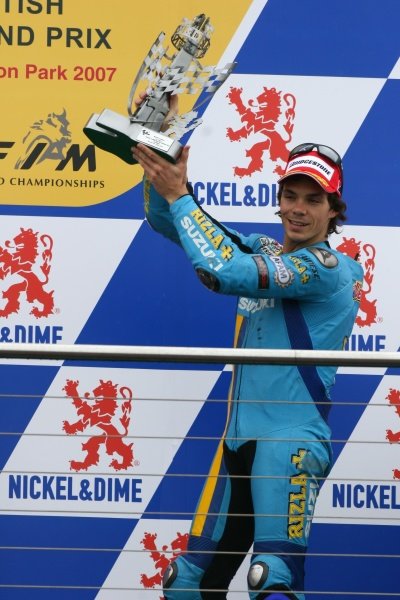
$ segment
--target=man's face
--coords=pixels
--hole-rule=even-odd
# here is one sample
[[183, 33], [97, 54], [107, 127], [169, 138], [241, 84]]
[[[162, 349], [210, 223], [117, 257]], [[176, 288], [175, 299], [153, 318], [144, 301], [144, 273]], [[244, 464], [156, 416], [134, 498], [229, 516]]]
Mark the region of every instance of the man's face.
[[328, 195], [312, 178], [305, 176], [296, 176], [283, 182], [282, 192], [280, 202], [280, 212], [285, 233], [284, 240], [284, 252], [290, 251], [325, 240], [327, 236], [327, 232], [330, 219], [336, 216], [337, 212], [331, 209], [328, 199]]

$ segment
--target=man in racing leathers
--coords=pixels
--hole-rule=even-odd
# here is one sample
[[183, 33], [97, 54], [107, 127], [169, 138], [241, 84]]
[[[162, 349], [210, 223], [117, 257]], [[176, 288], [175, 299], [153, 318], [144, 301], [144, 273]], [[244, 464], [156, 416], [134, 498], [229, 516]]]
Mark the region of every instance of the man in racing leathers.
[[[222, 599], [244, 557], [254, 543], [248, 578], [250, 599], [304, 600], [304, 562], [313, 511], [321, 482], [330, 470], [332, 458], [328, 417], [331, 388], [334, 382], [336, 367], [261, 365], [243, 365], [234, 370], [226, 431], [219, 445], [193, 519], [187, 552], [169, 565], [164, 576], [164, 595], [169, 600]], [[283, 245], [264, 234], [242, 235], [221, 225], [201, 208], [187, 186], [187, 164], [189, 148], [185, 146], [176, 164], [171, 164], [147, 147], [139, 145], [131, 151], [145, 171], [145, 209], [148, 221], [153, 228], [182, 246], [203, 284], [213, 291], [239, 296], [235, 345], [247, 348], [341, 350], [350, 336], [358, 308], [363, 276], [360, 264], [331, 248], [327, 240], [329, 234], [337, 231], [338, 220], [344, 221], [346, 205], [341, 199], [342, 169], [340, 156], [328, 146], [311, 143], [298, 146], [290, 154], [285, 173], [279, 182], [280, 215], [284, 230]]]

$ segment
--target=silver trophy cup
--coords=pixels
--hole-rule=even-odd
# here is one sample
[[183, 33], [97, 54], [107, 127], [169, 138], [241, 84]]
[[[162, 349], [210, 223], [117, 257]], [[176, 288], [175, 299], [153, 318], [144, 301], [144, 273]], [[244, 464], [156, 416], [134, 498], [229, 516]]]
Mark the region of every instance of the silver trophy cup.
[[[139, 143], [143, 143], [171, 162], [175, 162], [183, 148], [178, 139], [201, 123], [195, 106], [190, 112], [175, 116], [165, 123], [169, 110], [169, 95], [185, 93], [192, 94], [203, 92], [214, 94], [234, 69], [235, 63], [229, 63], [222, 68], [210, 67], [202, 67], [199, 61], [208, 50], [213, 29], [207, 16], [201, 13], [191, 21], [185, 18], [172, 36], [171, 41], [176, 51], [172, 57], [167, 57], [168, 48], [163, 47], [164, 33], [160, 34], [150, 49], [132, 85], [128, 99], [128, 116], [121, 115], [109, 109], [105, 109], [99, 114], [93, 114], [83, 129], [88, 138], [98, 147], [114, 154], [129, 164], [138, 162], [132, 157], [131, 148]], [[132, 105], [138, 84], [145, 79], [147, 96], [141, 105], [133, 113]]]

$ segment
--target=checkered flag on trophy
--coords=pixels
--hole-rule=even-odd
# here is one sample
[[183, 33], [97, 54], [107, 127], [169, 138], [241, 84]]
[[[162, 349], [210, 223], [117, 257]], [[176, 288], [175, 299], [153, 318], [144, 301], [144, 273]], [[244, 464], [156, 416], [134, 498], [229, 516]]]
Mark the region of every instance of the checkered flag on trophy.
[[[210, 36], [213, 29], [208, 18], [203, 13], [192, 20], [184, 19], [170, 39], [176, 51], [172, 57], [168, 56], [168, 47], [164, 46], [165, 33], [160, 33], [147, 54], [134, 80], [128, 97], [127, 118], [108, 109], [103, 110], [101, 114], [92, 115], [83, 130], [94, 144], [105, 150], [115, 154], [130, 164], [136, 164], [131, 152], [131, 147], [139, 143], [144, 143], [171, 162], [175, 162], [181, 152], [182, 146], [178, 140], [185, 134], [201, 124], [202, 120], [198, 118], [198, 108], [213, 95], [224, 82], [233, 70], [235, 63], [228, 63], [222, 68], [211, 66], [203, 67], [199, 61], [206, 53], [210, 44]], [[177, 94], [203, 94], [207, 94], [203, 101], [185, 114], [174, 116], [166, 121], [169, 110], [169, 96]], [[140, 106], [132, 108], [137, 88], [140, 82], [146, 83], [146, 97]]]

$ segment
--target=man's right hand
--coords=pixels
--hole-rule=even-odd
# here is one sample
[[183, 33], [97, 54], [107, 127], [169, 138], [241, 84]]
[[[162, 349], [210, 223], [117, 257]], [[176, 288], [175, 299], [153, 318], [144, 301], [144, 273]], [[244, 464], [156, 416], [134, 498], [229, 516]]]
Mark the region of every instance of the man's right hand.
[[180, 155], [175, 164], [168, 161], [143, 144], [139, 144], [131, 149], [134, 159], [142, 166], [146, 177], [154, 187], [159, 194], [166, 199], [169, 205], [188, 193], [187, 188], [187, 165], [189, 153], [189, 146], [184, 146]]
[[[165, 131], [168, 127], [169, 121], [178, 114], [179, 102], [177, 93], [174, 95], [168, 94], [169, 104], [169, 111], [166, 116], [164, 120], [163, 124], [160, 131]], [[138, 97], [133, 101], [138, 109], [146, 99], [149, 93], [145, 92], [141, 92]]]
[[[142, 144], [139, 144], [132, 148], [132, 154], [135, 159], [142, 167], [146, 177], [151, 183], [159, 194], [162, 196], [171, 204], [179, 198], [187, 193], [187, 164], [189, 152], [189, 146], [183, 148], [181, 153], [175, 164], [168, 161], [160, 156], [148, 147]], [[163, 129], [167, 129], [169, 120], [173, 118], [178, 112], [178, 95], [169, 95], [169, 111], [164, 122]], [[138, 108], [146, 98], [148, 94], [142, 91], [134, 101]]]

